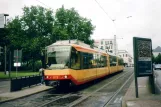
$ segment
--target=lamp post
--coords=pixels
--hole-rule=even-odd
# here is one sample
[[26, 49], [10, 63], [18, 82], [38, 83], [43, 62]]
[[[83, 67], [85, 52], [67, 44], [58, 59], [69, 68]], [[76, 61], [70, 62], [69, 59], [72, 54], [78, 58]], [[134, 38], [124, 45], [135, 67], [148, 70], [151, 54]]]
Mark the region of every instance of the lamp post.
[[[117, 49], [117, 43], [116, 38], [117, 40], [116, 35], [116, 31], [115, 31], [114, 40], [114, 55], [117, 55], [118, 54]], [[116, 24], [115, 23], [116, 19], [112, 19], [113, 25], [114, 23], [115, 30], [116, 30]], [[131, 18], [133, 16], [128, 16], [125, 18]], [[124, 38], [120, 38], [118, 39], [122, 39]]]
[[[7, 49], [6, 44], [5, 42], [4, 50], [5, 52], [4, 51], [5, 58], [4, 71], [6, 74], [6, 63], [7, 57], [6, 59], [7, 54], [6, 56], [7, 52], [6, 54]], [[5, 28], [6, 26], [6, 17], [10, 15], [8, 14], [4, 14], [5, 20]]]

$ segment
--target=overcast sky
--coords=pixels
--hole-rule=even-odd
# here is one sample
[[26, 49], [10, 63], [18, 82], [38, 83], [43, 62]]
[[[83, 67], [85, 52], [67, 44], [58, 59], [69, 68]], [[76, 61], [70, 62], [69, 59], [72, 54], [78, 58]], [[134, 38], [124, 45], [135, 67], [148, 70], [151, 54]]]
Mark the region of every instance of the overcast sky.
[[[97, 26], [94, 32], [94, 34], [90, 36], [95, 40], [102, 39], [109, 39], [114, 38], [115, 33], [116, 34], [118, 39], [117, 38], [118, 47], [120, 50], [124, 49], [129, 51], [130, 54], [134, 53], [133, 52], [132, 40], [134, 36], [147, 38], [151, 38], [153, 43], [153, 48], [156, 48], [157, 46], [161, 46], [161, 20], [160, 22], [161, 16], [161, 1], [159, 0], [97, 0], [104, 9], [108, 14], [108, 15], [103, 11], [102, 10], [96, 2], [95, 0], [38, 0], [40, 1], [34, 0], [0, 0], [0, 13], [7, 13], [12, 17], [23, 14], [22, 13], [22, 9], [25, 5], [27, 6], [36, 5], [40, 5], [47, 8], [51, 7], [54, 11], [58, 8], [60, 8], [63, 4], [66, 8], [70, 8], [74, 7], [78, 12], [81, 16], [85, 17], [92, 20], [93, 25]], [[114, 24], [111, 19], [115, 19], [115, 26]], [[132, 16], [131, 18], [127, 18], [128, 16]], [[43, 2], [45, 5], [41, 3], [39, 2]], [[124, 39], [119, 39], [119, 38], [123, 38]]]

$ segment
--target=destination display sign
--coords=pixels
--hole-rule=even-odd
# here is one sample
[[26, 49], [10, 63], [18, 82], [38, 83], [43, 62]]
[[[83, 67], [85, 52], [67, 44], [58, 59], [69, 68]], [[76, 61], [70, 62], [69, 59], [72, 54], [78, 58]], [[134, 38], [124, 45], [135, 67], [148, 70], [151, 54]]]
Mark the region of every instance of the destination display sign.
[[134, 48], [134, 61], [135, 69], [136, 69], [135, 71], [137, 76], [146, 76], [151, 75], [153, 70], [152, 69], [152, 44], [151, 39], [145, 38], [141, 38], [135, 37], [133, 38]]

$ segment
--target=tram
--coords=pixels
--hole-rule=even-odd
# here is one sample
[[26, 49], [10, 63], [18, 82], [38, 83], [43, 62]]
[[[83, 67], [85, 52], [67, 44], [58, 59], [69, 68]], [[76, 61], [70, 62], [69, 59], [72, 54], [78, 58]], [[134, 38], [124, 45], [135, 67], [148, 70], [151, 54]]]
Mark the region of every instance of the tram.
[[56, 87], [61, 86], [79, 85], [84, 84], [88, 82], [111, 74], [116, 72], [120, 72], [123, 71], [124, 68], [123, 63], [123, 59], [113, 55], [90, 48], [87, 48], [79, 45], [73, 44], [70, 44], [66, 45], [56, 45], [51, 47], [47, 49], [47, 60], [48, 66], [44, 71], [44, 76], [45, 84], [48, 86], [52, 86]]

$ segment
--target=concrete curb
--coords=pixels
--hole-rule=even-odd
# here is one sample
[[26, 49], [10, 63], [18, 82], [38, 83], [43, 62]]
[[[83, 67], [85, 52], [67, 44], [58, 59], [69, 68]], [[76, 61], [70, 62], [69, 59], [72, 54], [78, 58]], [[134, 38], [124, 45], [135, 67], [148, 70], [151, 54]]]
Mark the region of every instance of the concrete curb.
[[[126, 93], [122, 100], [122, 107], [144, 107], [142, 106], [148, 107], [146, 106], [150, 107], [152, 107], [152, 106], [147, 106], [149, 105], [157, 103], [157, 106], [155, 107], [161, 107], [160, 104], [161, 100], [161, 96], [156, 94], [152, 94], [151, 91], [149, 84], [148, 85], [149, 80], [147, 79], [145, 78], [147, 77], [141, 77], [146, 79], [143, 79], [139, 78], [140, 80], [139, 94], [139, 98], [136, 98], [135, 95], [135, 89], [134, 80], [132, 83]], [[156, 84], [155, 82], [155, 86], [156, 88]]]

